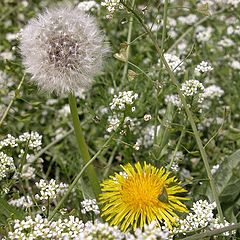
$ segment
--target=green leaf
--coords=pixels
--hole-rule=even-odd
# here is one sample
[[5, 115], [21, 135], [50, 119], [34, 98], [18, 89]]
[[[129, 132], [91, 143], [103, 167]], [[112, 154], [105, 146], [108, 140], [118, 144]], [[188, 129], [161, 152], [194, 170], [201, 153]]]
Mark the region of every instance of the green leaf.
[[[240, 150], [237, 150], [237, 151], [223, 161], [220, 165], [219, 169], [215, 175], [214, 176], [215, 183], [217, 188], [220, 200], [222, 203], [226, 204], [230, 202], [234, 202], [239, 196], [240, 192], [239, 184], [240, 186]], [[213, 200], [211, 190], [209, 186], [207, 190], [207, 195], [209, 196], [211, 200]]]
[[0, 223], [5, 224], [9, 218], [16, 219], [23, 219], [25, 214], [24, 213], [24, 212], [9, 204], [8, 203], [5, 199], [1, 198], [0, 199]]

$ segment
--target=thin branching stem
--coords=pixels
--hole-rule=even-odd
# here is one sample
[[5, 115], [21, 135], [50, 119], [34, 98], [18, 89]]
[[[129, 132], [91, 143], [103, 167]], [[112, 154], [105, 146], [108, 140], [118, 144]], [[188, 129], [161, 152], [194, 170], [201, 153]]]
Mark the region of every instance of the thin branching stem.
[[126, 4], [123, 0], [120, 0], [121, 2], [126, 8], [129, 11], [133, 14], [148, 34], [154, 45], [158, 54], [166, 69], [170, 77], [170, 79], [175, 86], [176, 86], [178, 94], [185, 110], [187, 116], [190, 123], [197, 143], [201, 156], [203, 160], [204, 164], [210, 184], [214, 200], [216, 203], [219, 216], [222, 222], [224, 218], [219, 199], [217, 190], [211, 171], [209, 164], [207, 155], [202, 143], [201, 139], [194, 120], [193, 115], [188, 106], [184, 96], [183, 95], [180, 89], [180, 85], [175, 76], [173, 72], [167, 62], [160, 47], [159, 46], [157, 41], [153, 34], [146, 24], [143, 21], [143, 20], [137, 12]]
[[69, 187], [67, 191], [63, 196], [51, 214], [48, 219], [51, 220], [55, 215], [61, 207], [68, 197], [71, 192], [78, 182], [82, 176], [83, 174], [87, 169], [96, 159], [109, 144], [112, 141], [115, 134], [115, 131], [108, 139], [105, 143], [95, 155], [86, 163], [79, 173], [75, 178]]
[[19, 94], [19, 91], [23, 83], [25, 78], [25, 74], [24, 74], [15, 92], [14, 96], [9, 103], [6, 109], [1, 117], [0, 122], [0, 128], [1, 126], [12, 106], [12, 105], [17, 98]]
[[[164, 51], [164, 46], [167, 30], [166, 26], [167, 28], [168, 5], [168, 0], [165, 0], [164, 3], [163, 23], [162, 32], [161, 45], [161, 49], [163, 53]], [[159, 103], [158, 105], [159, 91], [157, 87], [156, 98], [155, 115], [154, 138], [154, 142], [156, 142], [157, 134], [158, 120], [157, 122], [158, 110]], [[161, 82], [163, 70], [163, 63], [164, 62], [160, 61], [159, 82], [160, 80]], [[162, 129], [160, 129], [160, 132], [164, 130]]]
[[225, 232], [227, 232], [239, 229], [240, 227], [240, 223], [239, 223], [225, 227], [209, 231], [205, 231], [205, 232], [189, 236], [189, 237], [182, 238], [181, 240], [196, 240], [203, 239], [207, 237], [215, 236], [221, 234]]
[[[126, 78], [128, 69], [128, 62], [130, 50], [130, 45], [132, 37], [133, 20], [133, 16], [130, 16], [129, 23], [128, 31], [127, 42], [126, 56], [126, 60], [124, 66], [122, 78], [123, 82]], [[133, 8], [135, 4], [135, 0], [133, 0], [132, 3], [132, 8]]]

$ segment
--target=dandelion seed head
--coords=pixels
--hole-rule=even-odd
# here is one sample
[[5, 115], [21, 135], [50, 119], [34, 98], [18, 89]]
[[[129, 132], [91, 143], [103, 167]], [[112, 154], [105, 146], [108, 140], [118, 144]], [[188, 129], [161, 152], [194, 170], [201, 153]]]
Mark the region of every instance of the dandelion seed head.
[[21, 42], [20, 47], [23, 58], [23, 62], [28, 73], [32, 74], [32, 80], [42, 89], [49, 92], [55, 91], [59, 95], [71, 92], [76, 92], [82, 89], [87, 89], [91, 86], [93, 77], [99, 73], [102, 67], [103, 58], [109, 50], [104, 42], [104, 37], [98, 28], [94, 18], [78, 8], [67, 4], [51, 8], [40, 14], [35, 19], [31, 20], [21, 33]]

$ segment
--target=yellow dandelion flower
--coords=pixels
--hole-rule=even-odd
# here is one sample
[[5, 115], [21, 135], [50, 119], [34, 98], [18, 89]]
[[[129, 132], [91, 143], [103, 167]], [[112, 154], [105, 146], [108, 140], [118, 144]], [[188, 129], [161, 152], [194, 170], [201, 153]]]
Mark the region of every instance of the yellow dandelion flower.
[[153, 221], [157, 221], [159, 223], [165, 221], [171, 229], [177, 218], [175, 211], [180, 212], [188, 212], [187, 208], [180, 200], [188, 200], [188, 198], [177, 196], [177, 194], [187, 192], [179, 184], [177, 179], [174, 177], [169, 177], [170, 173], [166, 171], [163, 167], [159, 169], [145, 162], [144, 163], [143, 168], [139, 162], [134, 167], [130, 164], [123, 166], [121, 166], [124, 172], [118, 174], [118, 173], [106, 180], [101, 185], [102, 192], [99, 199], [103, 206], [102, 211], [102, 217], [106, 217], [106, 221], [110, 221], [110, 225], [121, 225], [121, 230], [126, 231], [129, 226], [133, 226], [133, 230], [138, 227], [142, 228], [145, 224], [149, 224]]

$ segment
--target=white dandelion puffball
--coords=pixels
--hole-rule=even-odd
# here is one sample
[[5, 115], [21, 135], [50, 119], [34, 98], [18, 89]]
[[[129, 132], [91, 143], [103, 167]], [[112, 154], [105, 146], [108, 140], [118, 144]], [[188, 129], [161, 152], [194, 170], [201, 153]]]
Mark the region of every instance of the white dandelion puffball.
[[88, 89], [91, 85], [93, 77], [99, 73], [102, 67], [103, 59], [109, 49], [104, 42], [104, 36], [98, 28], [94, 18], [76, 7], [67, 4], [48, 9], [43, 14], [39, 14], [35, 19], [31, 20], [21, 33], [21, 39], [20, 48], [23, 58], [23, 63], [28, 73], [32, 74], [32, 80], [43, 90], [50, 92], [55, 92], [59, 95], [72, 92], [76, 92], [82, 89]]

